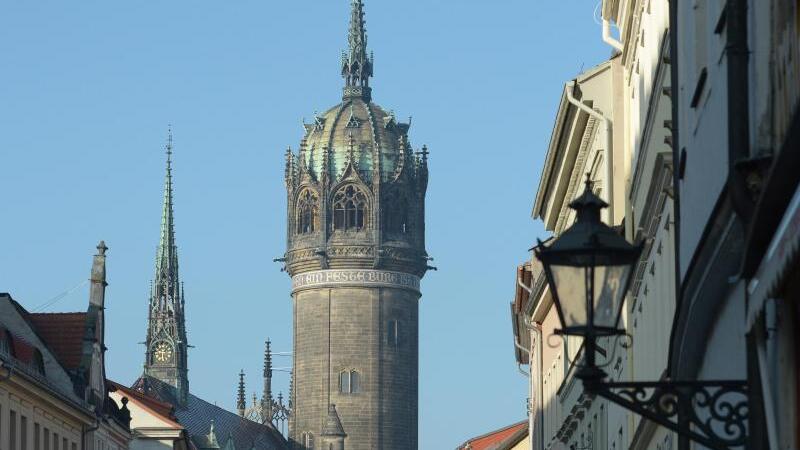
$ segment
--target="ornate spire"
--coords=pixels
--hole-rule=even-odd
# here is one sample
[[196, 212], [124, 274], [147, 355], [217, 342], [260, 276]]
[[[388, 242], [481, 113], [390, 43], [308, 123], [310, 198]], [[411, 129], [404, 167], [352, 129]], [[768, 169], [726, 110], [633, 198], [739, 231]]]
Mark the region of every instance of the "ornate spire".
[[166, 148], [166, 169], [163, 198], [160, 240], [156, 260], [156, 281], [161, 276], [168, 276], [177, 285], [178, 281], [177, 264], [177, 251], [175, 243], [174, 228], [173, 189], [171, 171], [171, 158], [173, 147], [171, 125], [168, 131], [168, 138]]
[[172, 132], [170, 126], [166, 147], [166, 171], [164, 185], [160, 234], [155, 263], [155, 272], [151, 290], [148, 327], [146, 345], [145, 373], [169, 384], [176, 388], [180, 406], [185, 405], [188, 398], [188, 381], [187, 360], [188, 346], [186, 335], [182, 286], [179, 279], [177, 246], [175, 240], [172, 175], [171, 170], [171, 158], [173, 150]]
[[246, 411], [245, 388], [245, 384], [244, 377], [245, 375], [243, 370], [241, 370], [239, 375], [239, 379], [237, 397], [237, 408], [239, 416], [244, 417]]
[[365, 26], [363, 0], [352, 0], [350, 24], [348, 35], [348, 51], [342, 53], [342, 75], [345, 80], [344, 98], [361, 98], [365, 101], [369, 102], [371, 98], [371, 90], [369, 86], [369, 79], [373, 74], [373, 56], [367, 54], [367, 36]]

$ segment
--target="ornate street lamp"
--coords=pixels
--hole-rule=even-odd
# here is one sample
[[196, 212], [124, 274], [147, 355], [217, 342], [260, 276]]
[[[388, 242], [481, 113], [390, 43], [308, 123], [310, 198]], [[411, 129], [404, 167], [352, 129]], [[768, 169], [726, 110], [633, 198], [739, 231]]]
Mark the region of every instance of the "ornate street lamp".
[[632, 245], [613, 229], [601, 221], [599, 212], [608, 205], [593, 192], [588, 176], [584, 192], [568, 206], [576, 211], [576, 222], [547, 247], [540, 241], [534, 253], [542, 263], [562, 327], [556, 334], [582, 336], [584, 345], [583, 362], [574, 375], [582, 380], [586, 393], [599, 395], [646, 418], [710, 448], [724, 450], [745, 445], [747, 441], [748, 393], [746, 380], [698, 381], [616, 382], [606, 381], [607, 373], [596, 365], [597, 338], [626, 335], [626, 331], [619, 326], [624, 300], [644, 245]]

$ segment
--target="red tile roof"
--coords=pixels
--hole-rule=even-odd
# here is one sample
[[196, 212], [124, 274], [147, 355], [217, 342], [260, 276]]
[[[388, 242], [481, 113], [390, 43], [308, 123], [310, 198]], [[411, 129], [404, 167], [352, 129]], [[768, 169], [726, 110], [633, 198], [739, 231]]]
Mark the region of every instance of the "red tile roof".
[[130, 400], [138, 403], [164, 419], [174, 423], [174, 425], [178, 426], [176, 417], [174, 415], [174, 410], [173, 405], [159, 400], [153, 397], [110, 380], [107, 380], [107, 384], [113, 389], [119, 391]]
[[517, 442], [510, 442], [511, 439], [518, 437], [522, 430], [526, 430], [528, 425], [527, 420], [520, 422], [480, 436], [471, 439], [458, 447], [458, 450], [491, 450], [506, 447], [499, 447], [504, 444], [513, 444]]
[[27, 317], [33, 325], [38, 334], [52, 351], [61, 364], [68, 370], [73, 370], [78, 368], [81, 362], [86, 321], [86, 313], [79, 312], [77, 313], [29, 313]]

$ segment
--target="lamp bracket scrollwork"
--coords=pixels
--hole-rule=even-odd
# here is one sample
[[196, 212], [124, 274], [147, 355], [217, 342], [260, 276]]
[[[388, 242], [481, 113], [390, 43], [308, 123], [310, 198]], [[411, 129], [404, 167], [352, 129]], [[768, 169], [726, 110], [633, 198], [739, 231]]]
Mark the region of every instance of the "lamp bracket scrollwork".
[[603, 397], [650, 420], [711, 449], [728, 450], [746, 445], [748, 434], [747, 424], [749, 413], [748, 388], [746, 380], [686, 381], [627, 382], [609, 382], [598, 380], [584, 380], [584, 387], [589, 392]]

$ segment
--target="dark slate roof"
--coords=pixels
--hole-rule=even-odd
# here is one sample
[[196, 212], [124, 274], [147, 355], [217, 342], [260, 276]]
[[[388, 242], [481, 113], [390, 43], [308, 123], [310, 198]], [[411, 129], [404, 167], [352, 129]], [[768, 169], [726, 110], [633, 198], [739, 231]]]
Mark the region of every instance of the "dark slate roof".
[[227, 444], [229, 439], [233, 439], [236, 450], [288, 450], [288, 444], [284, 438], [274, 427], [249, 420], [206, 401], [190, 393], [185, 406], [179, 406], [174, 387], [160, 380], [143, 374], [131, 387], [175, 406], [174, 414], [180, 424], [184, 426], [191, 437], [193, 442], [198, 448], [203, 448], [213, 420], [215, 433], [223, 447]]

